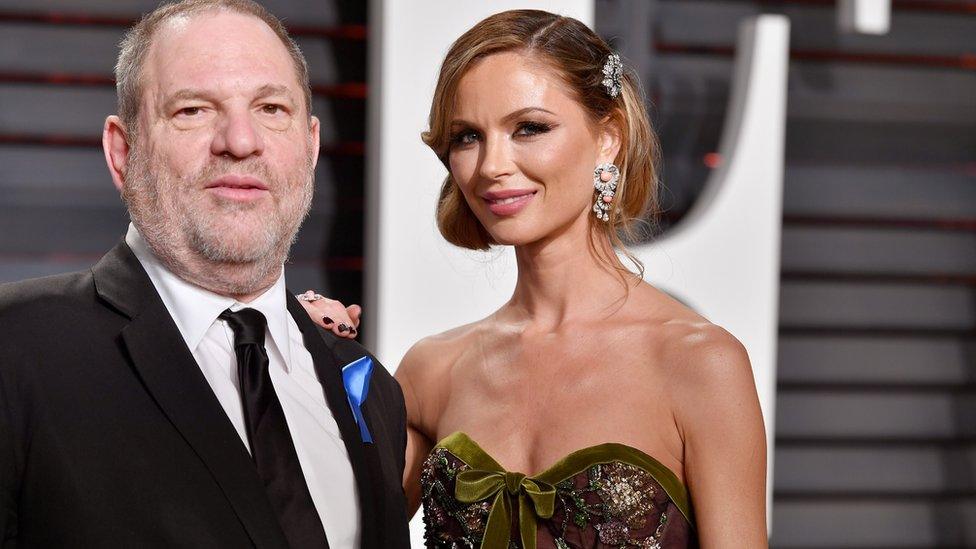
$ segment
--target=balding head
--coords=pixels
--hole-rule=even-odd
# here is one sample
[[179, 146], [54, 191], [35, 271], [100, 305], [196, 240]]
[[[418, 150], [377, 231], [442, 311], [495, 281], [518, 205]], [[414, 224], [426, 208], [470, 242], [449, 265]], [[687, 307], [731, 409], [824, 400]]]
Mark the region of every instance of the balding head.
[[257, 18], [265, 24], [279, 39], [290, 57], [295, 69], [296, 77], [304, 94], [304, 104], [307, 114], [311, 115], [311, 91], [307, 63], [298, 45], [289, 35], [281, 21], [259, 4], [251, 0], [184, 0], [164, 4], [145, 16], [127, 32], [120, 45], [120, 51], [115, 70], [118, 104], [118, 115], [134, 135], [142, 100], [143, 84], [142, 80], [145, 62], [158, 31], [169, 23], [213, 11], [228, 11]]

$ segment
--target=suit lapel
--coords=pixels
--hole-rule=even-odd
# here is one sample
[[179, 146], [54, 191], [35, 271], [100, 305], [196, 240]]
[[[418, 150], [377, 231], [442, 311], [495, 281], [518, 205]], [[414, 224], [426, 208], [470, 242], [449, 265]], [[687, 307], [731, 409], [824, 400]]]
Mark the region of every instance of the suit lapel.
[[102, 298], [131, 319], [120, 334], [134, 366], [148, 391], [163, 412], [212, 474], [254, 543], [258, 547], [288, 547], [248, 453], [181, 336], [175, 324], [141, 265], [123, 242], [110, 252], [93, 268], [96, 290]]
[[361, 548], [379, 547], [379, 530], [377, 520], [383, 516], [381, 512], [382, 499], [377, 497], [377, 488], [382, 478], [375, 449], [372, 444], [363, 443], [352, 413], [342, 379], [341, 370], [342, 366], [360, 357], [339, 357], [326, 343], [316, 326], [295, 298], [288, 294], [288, 309], [302, 333], [305, 346], [312, 357], [317, 375], [330, 409], [338, 425], [355, 474], [361, 514]]

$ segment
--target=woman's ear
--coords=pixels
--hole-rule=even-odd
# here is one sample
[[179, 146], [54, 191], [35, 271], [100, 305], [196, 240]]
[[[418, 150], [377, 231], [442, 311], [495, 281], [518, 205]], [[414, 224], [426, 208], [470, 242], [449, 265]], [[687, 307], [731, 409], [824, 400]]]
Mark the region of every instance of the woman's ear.
[[598, 135], [599, 143], [599, 163], [615, 163], [620, 151], [622, 144], [622, 134], [621, 125], [618, 117], [611, 114], [606, 117], [600, 122]]

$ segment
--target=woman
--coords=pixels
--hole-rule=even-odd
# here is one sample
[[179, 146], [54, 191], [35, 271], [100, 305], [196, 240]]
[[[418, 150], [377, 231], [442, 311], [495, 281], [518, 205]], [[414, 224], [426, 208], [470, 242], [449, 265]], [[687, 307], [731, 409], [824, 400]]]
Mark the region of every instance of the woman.
[[[540, 11], [518, 10], [496, 14], [478, 23], [455, 42], [443, 62], [424, 139], [448, 169], [437, 213], [440, 232], [453, 244], [472, 249], [514, 245], [519, 275], [512, 298], [487, 318], [420, 341], [407, 353], [395, 374], [405, 393], [409, 427], [405, 489], [412, 513], [424, 502], [428, 546], [536, 547], [765, 547], [765, 437], [758, 400], [746, 351], [734, 337], [646, 282], [623, 265], [614, 250], [623, 250], [619, 236], [655, 206], [657, 146], [636, 81], [602, 39], [577, 20]], [[319, 320], [329, 308], [325, 301], [306, 303], [311, 315]]]

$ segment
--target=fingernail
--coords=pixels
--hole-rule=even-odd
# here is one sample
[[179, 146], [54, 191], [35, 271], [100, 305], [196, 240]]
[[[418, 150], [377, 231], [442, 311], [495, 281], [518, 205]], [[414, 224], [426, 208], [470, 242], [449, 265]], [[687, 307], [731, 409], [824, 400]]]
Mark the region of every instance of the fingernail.
[[324, 316], [322, 319], [323, 323], [328, 326], [329, 325], [333, 324], [334, 322], [330, 317]]
[[342, 333], [344, 333], [349, 330], [349, 327], [343, 323], [340, 323], [338, 327], [339, 331]]
[[350, 328], [350, 333], [354, 335], [358, 334], [357, 333], [357, 330], [355, 328], [351, 327]]

